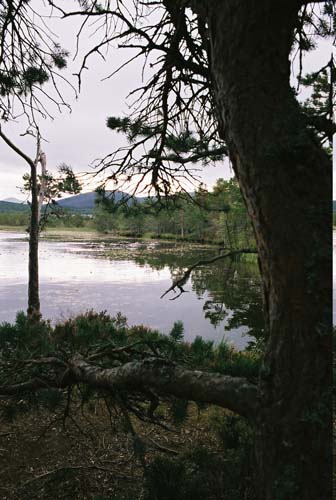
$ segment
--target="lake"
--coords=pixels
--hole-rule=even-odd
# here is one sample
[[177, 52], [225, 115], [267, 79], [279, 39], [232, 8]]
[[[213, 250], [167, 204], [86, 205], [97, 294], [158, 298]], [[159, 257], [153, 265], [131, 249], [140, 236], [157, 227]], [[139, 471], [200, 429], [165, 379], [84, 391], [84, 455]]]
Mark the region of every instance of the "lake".
[[[173, 292], [160, 300], [160, 296], [172, 285], [172, 276], [181, 276], [187, 267], [202, 258], [207, 258], [218, 254], [218, 249], [191, 246], [178, 243], [140, 242], [122, 239], [94, 241], [53, 241], [42, 239], [40, 243], [40, 286], [41, 308], [44, 317], [56, 321], [93, 309], [100, 311], [105, 310], [113, 316], [119, 311], [127, 317], [129, 325], [143, 324], [167, 334], [176, 320], [184, 323], [186, 340], [193, 340], [198, 334], [204, 338], [218, 342], [225, 338], [239, 348], [244, 347], [251, 337], [247, 334], [258, 335], [262, 329], [261, 296], [259, 273], [254, 261], [234, 261], [226, 259], [212, 265], [196, 268], [184, 289], [189, 293], [184, 293], [176, 300], [168, 300], [175, 297]], [[27, 310], [27, 296], [28, 241], [24, 233], [0, 232], [0, 321], [14, 321], [17, 310]]]

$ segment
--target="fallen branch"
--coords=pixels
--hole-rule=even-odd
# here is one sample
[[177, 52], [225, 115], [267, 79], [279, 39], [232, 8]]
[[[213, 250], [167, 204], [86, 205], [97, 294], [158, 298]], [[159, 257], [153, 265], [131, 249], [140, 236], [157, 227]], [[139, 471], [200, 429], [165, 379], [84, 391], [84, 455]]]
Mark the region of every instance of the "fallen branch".
[[147, 393], [149, 388], [158, 394], [174, 396], [178, 398], [185, 399], [219, 405], [235, 412], [243, 416], [251, 418], [255, 414], [257, 403], [257, 385], [250, 383], [247, 379], [239, 377], [233, 377], [221, 374], [187, 369], [174, 363], [161, 359], [151, 358], [127, 363], [119, 367], [105, 369], [88, 363], [79, 354], [71, 361], [71, 371], [77, 383], [86, 383], [91, 386], [100, 389], [104, 389], [114, 393], [118, 390], [123, 390]]
[[57, 384], [53, 382], [46, 381], [36, 377], [36, 378], [10, 385], [5, 385], [0, 387], [0, 396], [8, 396], [15, 395], [23, 393], [34, 392], [42, 389], [51, 388], [49, 387], [58, 388], [63, 388], [62, 384]]
[[186, 289], [185, 291], [182, 287], [186, 284], [190, 277], [191, 273], [195, 268], [211, 264], [219, 260], [241, 254], [256, 254], [258, 250], [254, 249], [249, 248], [245, 249], [234, 250], [230, 251], [207, 260], [200, 260], [188, 268], [184, 273], [182, 277], [175, 280], [170, 288], [160, 296], [161, 299], [171, 291], [175, 292], [175, 288], [178, 288], [180, 290], [180, 294], [169, 300], [176, 300], [182, 293], [186, 293]]
[[136, 361], [128, 362], [113, 368], [104, 368], [88, 363], [80, 354], [76, 354], [69, 363], [66, 369], [60, 371], [59, 365], [51, 364], [51, 368], [56, 368], [56, 373], [47, 378], [36, 378], [10, 385], [0, 386], [0, 396], [8, 396], [37, 391], [50, 388], [64, 389], [75, 384], [86, 384], [92, 388], [106, 391], [115, 396], [120, 390], [129, 393], [141, 393], [146, 397], [151, 391], [158, 396], [172, 396], [177, 398], [217, 405], [228, 409], [248, 418], [253, 418], [257, 408], [257, 386], [244, 378], [196, 370], [190, 370], [162, 358], [150, 357]]

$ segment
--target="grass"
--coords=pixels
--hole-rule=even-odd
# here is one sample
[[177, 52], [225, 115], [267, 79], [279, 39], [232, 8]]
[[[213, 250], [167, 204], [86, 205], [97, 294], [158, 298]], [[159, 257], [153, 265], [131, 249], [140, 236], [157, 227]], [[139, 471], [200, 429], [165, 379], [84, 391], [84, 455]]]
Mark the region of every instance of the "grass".
[[26, 232], [27, 227], [25, 226], [12, 226], [0, 225], [0, 231], [13, 232]]
[[[62, 240], [77, 239], [82, 239], [86, 240], [88, 239], [93, 240], [97, 240], [102, 239], [102, 233], [98, 233], [90, 227], [61, 227], [63, 228], [55, 227], [48, 227], [42, 234], [42, 239]], [[104, 239], [112, 237], [108, 235], [104, 235]]]
[[[99, 232], [91, 225], [87, 226], [75, 227], [60, 226], [56, 227], [49, 226], [42, 232], [42, 238], [47, 239], [67, 240], [72, 239], [89, 239], [96, 240], [119, 239], [143, 241], [159, 241], [163, 243], [178, 243], [192, 245], [200, 247], [217, 247], [221, 245], [220, 241], [212, 240], [200, 240], [196, 238], [188, 237], [182, 238], [178, 235], [174, 234], [166, 233], [159, 235], [149, 232], [143, 234], [139, 236], [135, 235], [127, 234], [122, 231], [118, 233], [114, 232]], [[0, 225], [0, 231], [13, 232], [27, 232], [27, 226], [10, 226]], [[255, 259], [255, 256], [250, 256], [251, 260]]]
[[[42, 239], [60, 239], [58, 240], [67, 239], [101, 239], [104, 235], [104, 239], [111, 238], [112, 240], [113, 236], [111, 235], [106, 235], [101, 233], [97, 233], [95, 230], [90, 227], [50, 227], [42, 232]], [[0, 226], [0, 231], [12, 232], [25, 233], [27, 232], [27, 226]]]

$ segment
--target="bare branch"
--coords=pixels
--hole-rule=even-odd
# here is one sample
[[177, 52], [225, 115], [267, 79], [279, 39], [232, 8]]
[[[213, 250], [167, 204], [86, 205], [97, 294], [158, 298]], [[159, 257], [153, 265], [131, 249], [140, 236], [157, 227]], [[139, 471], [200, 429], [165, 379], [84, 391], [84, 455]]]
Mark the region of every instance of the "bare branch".
[[43, 389], [51, 387], [59, 387], [58, 383], [52, 385], [49, 381], [47, 382], [39, 378], [34, 378], [20, 383], [9, 385], [5, 385], [0, 387], [0, 396], [9, 396], [18, 394], [22, 394], [30, 392], [34, 392]]
[[183, 276], [174, 281], [171, 287], [160, 297], [161, 299], [171, 291], [175, 291], [175, 288], [178, 288], [180, 290], [180, 294], [169, 300], [176, 300], [181, 294], [186, 292], [183, 287], [189, 279], [192, 271], [196, 268], [202, 266], [211, 264], [219, 260], [230, 257], [233, 257], [240, 254], [257, 254], [257, 249], [246, 248], [248, 249], [243, 249], [233, 250], [206, 260], [200, 260], [191, 266], [184, 272]]
[[127, 363], [119, 367], [106, 369], [88, 363], [78, 354], [71, 362], [71, 371], [77, 382], [84, 382], [93, 387], [114, 392], [121, 389], [129, 391], [147, 392], [149, 388], [160, 394], [171, 395], [179, 398], [219, 405], [249, 418], [253, 417], [257, 406], [257, 386], [249, 382], [245, 378], [235, 377], [220, 374], [194, 370], [189, 370], [175, 364], [162, 359], [153, 358]]
[[203, 371], [191, 370], [161, 358], [150, 356], [143, 359], [125, 363], [113, 368], [103, 368], [89, 363], [78, 353], [72, 359], [65, 371], [62, 365], [50, 358], [50, 369], [54, 368], [56, 373], [43, 378], [38, 377], [11, 385], [7, 384], [0, 387], [0, 396], [9, 396], [34, 392], [52, 387], [62, 389], [81, 383], [87, 384], [93, 388], [107, 391], [117, 396], [118, 391], [125, 391], [129, 394], [140, 393], [147, 397], [152, 390], [156, 395], [169, 396], [212, 404], [224, 407], [248, 418], [253, 418], [257, 408], [257, 386], [244, 378], [225, 375]]
[[1, 125], [0, 126], [0, 137], [6, 142], [9, 147], [26, 161], [29, 165], [29, 166], [34, 168], [34, 161], [19, 148], [8, 138], [2, 130]]

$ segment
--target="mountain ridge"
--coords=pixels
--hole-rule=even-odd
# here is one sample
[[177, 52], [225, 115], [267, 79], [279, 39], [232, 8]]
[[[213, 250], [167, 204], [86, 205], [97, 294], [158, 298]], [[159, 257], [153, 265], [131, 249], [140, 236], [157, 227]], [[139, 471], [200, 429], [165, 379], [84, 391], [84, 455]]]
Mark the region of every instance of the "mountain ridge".
[[[95, 205], [95, 200], [97, 193], [94, 191], [86, 193], [81, 193], [77, 195], [71, 196], [67, 198], [57, 200], [58, 205], [65, 209], [77, 211], [92, 211]], [[21, 200], [15, 201], [13, 197], [0, 200], [0, 212], [20, 212], [29, 210], [29, 205]], [[115, 192], [115, 200], [120, 201], [123, 197], [128, 196], [127, 193], [121, 192]], [[333, 213], [336, 213], [336, 200], [333, 200], [332, 205]], [[142, 197], [135, 198], [139, 201], [142, 201], [146, 198]], [[107, 196], [112, 194], [112, 191], [106, 191]]]
[[[57, 204], [63, 208], [80, 210], [83, 209], [88, 210], [88, 209], [92, 210], [95, 206], [95, 202], [97, 195], [96, 191], [92, 191], [87, 193], [82, 193], [63, 199], [57, 200]], [[118, 191], [114, 193], [114, 200], [118, 202], [123, 198], [128, 196], [126, 192]], [[112, 196], [113, 192], [111, 191], [106, 191], [105, 193], [107, 197]]]
[[[95, 191], [93, 191], [86, 193], [82, 193], [62, 199], [56, 200], [58, 205], [62, 208], [70, 211], [91, 213], [95, 205], [95, 201], [97, 194]], [[0, 201], [0, 212], [20, 212], [29, 210], [29, 205], [26, 203], [20, 201], [16, 202], [12, 201], [8, 201], [9, 199], [14, 200], [14, 198], [9, 198]], [[121, 191], [114, 192], [114, 200], [117, 202], [123, 198], [128, 196], [128, 194]], [[112, 196], [113, 192], [111, 191], [106, 191], [106, 197]], [[145, 198], [137, 198], [138, 201], [141, 201]]]
[[1, 200], [0, 201], [2, 201], [11, 203], [26, 204], [27, 204], [27, 202], [26, 200], [22, 200], [14, 197], [7, 197], [9, 198], [5, 198]]
[[0, 200], [0, 212], [25, 212], [29, 211], [29, 206], [26, 204], [22, 203], [18, 203]]

